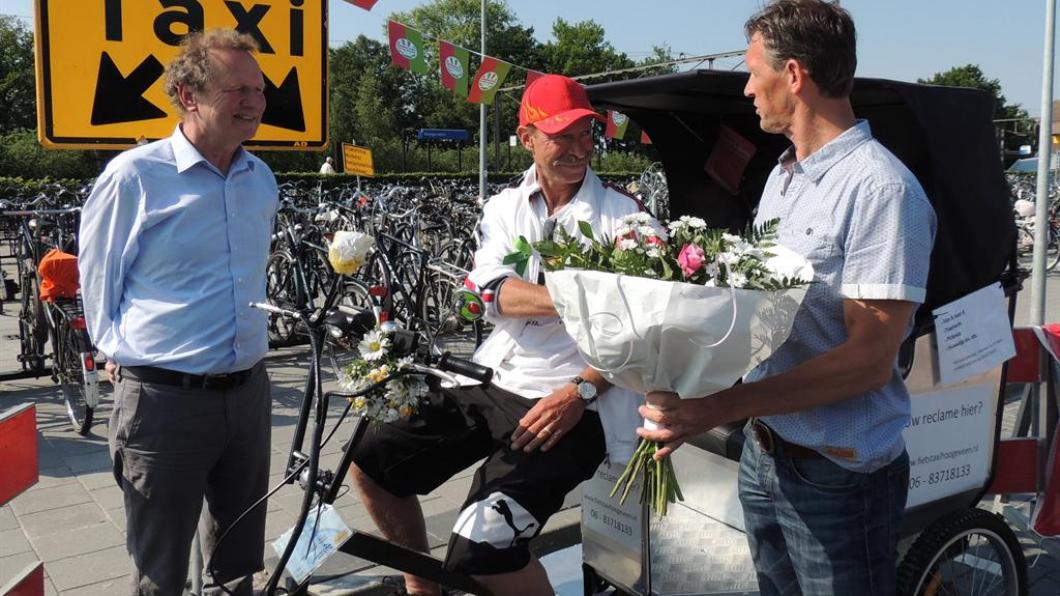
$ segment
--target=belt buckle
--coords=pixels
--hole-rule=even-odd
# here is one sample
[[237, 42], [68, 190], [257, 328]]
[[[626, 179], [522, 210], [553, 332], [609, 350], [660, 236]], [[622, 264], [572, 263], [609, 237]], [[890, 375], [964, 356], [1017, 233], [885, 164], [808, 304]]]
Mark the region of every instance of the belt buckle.
[[228, 388], [231, 384], [231, 375], [226, 373], [224, 374], [206, 374], [202, 376], [201, 388], [205, 390], [214, 389], [223, 389]]
[[757, 442], [761, 450], [765, 453], [771, 455], [775, 454], [776, 445], [774, 436], [770, 428], [760, 421], [756, 419], [752, 423], [752, 428]]

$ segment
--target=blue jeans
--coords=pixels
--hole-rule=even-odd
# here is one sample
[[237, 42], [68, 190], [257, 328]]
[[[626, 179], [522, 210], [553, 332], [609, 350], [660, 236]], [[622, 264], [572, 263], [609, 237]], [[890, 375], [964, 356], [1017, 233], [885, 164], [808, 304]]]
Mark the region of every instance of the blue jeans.
[[749, 430], [742, 454], [739, 478], [739, 494], [744, 514], [746, 530], [762, 595], [893, 596], [896, 590], [896, 545], [908, 489], [909, 465], [906, 452], [886, 466], [870, 474], [849, 471], [826, 459], [792, 459], [779, 452], [775, 456], [763, 453]]

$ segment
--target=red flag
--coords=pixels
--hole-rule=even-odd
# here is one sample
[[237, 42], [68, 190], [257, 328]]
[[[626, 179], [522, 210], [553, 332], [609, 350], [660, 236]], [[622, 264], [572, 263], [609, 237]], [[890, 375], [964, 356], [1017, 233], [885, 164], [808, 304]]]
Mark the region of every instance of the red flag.
[[440, 39], [439, 44], [439, 62], [441, 74], [441, 83], [461, 97], [467, 98], [468, 92], [469, 66], [469, 52], [465, 49]]
[[427, 73], [428, 69], [424, 56], [422, 36], [420, 32], [395, 21], [388, 21], [389, 41], [392, 63], [402, 68], [411, 70], [417, 73]]
[[526, 77], [525, 86], [528, 87], [535, 80], [545, 74], [535, 70], [528, 70]]
[[645, 131], [642, 130], [640, 141], [643, 144], [652, 144], [651, 140]]
[[497, 91], [503, 83], [511, 68], [511, 64], [486, 55], [474, 78], [467, 98], [469, 102], [488, 104], [492, 102]]
[[628, 117], [619, 112], [609, 110], [607, 113], [607, 122], [605, 132], [605, 137], [620, 139], [624, 138], [629, 121]]
[[365, 10], [371, 10], [378, 0], [346, 0], [347, 2], [352, 4]]

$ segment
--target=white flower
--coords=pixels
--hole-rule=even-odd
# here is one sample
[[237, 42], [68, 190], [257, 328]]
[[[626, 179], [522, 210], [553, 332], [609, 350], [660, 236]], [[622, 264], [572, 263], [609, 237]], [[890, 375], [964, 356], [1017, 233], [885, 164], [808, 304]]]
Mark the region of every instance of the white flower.
[[328, 254], [329, 261], [336, 273], [346, 275], [351, 275], [361, 268], [374, 244], [374, 238], [358, 231], [338, 231], [329, 245]]
[[384, 357], [387, 353], [390, 343], [390, 339], [380, 330], [374, 329], [369, 331], [358, 345], [359, 350], [362, 358], [367, 361], [373, 361]]
[[705, 229], [707, 226], [706, 222], [701, 218], [685, 215], [687, 216], [681, 216], [680, 220], [688, 226], [694, 229]]
[[634, 232], [634, 228], [628, 225], [622, 225], [616, 229], [616, 237], [623, 237], [631, 234]]
[[396, 366], [397, 370], [405, 370], [411, 368], [414, 362], [413, 356], [407, 356], [402, 358], [397, 361]]
[[623, 217], [621, 221], [625, 224], [630, 225], [650, 224], [653, 218], [648, 214], [644, 212], [638, 212]]
[[651, 258], [660, 258], [663, 256], [663, 252], [657, 247], [650, 247], [646, 252], [647, 256]]
[[627, 238], [619, 241], [619, 250], [631, 250], [637, 248], [638, 244], [636, 240], [631, 238]]
[[740, 255], [730, 251], [725, 251], [718, 254], [717, 258], [720, 262], [725, 264], [731, 267], [736, 265], [740, 259]]
[[736, 288], [741, 288], [745, 287], [748, 281], [747, 276], [742, 273], [738, 272], [732, 272], [728, 279], [729, 285]]
[[704, 271], [708, 276], [712, 277], [717, 277], [720, 273], [720, 268], [716, 261], [711, 261], [704, 264]]
[[712, 287], [710, 288], [718, 287], [714, 278], [711, 278], [706, 281], [703, 285], [706, 287]]

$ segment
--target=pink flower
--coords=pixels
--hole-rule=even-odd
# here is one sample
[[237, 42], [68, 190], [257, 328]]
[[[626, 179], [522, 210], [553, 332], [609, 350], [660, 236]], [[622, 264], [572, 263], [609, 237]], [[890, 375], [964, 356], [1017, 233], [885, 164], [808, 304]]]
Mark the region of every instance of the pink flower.
[[649, 246], [653, 246], [661, 248], [665, 248], [665, 242], [658, 236], [653, 235], [645, 237], [645, 243]]
[[705, 260], [704, 250], [696, 244], [689, 243], [682, 248], [677, 258], [677, 262], [686, 278], [692, 277], [698, 271], [702, 268]]

